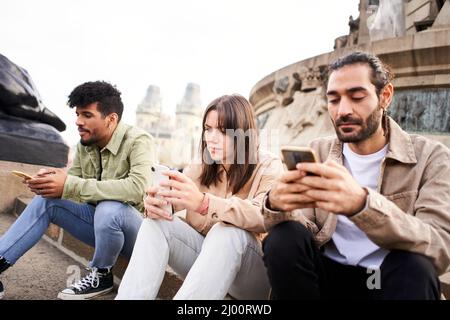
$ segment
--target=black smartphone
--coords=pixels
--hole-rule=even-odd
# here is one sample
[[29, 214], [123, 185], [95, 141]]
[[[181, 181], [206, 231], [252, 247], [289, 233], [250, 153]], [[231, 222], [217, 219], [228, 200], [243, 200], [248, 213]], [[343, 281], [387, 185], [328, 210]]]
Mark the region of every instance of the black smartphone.
[[[290, 146], [281, 146], [281, 151], [283, 158], [288, 170], [295, 170], [298, 163], [305, 162], [318, 162], [317, 157], [313, 149], [308, 147]], [[311, 173], [307, 173], [311, 175]]]

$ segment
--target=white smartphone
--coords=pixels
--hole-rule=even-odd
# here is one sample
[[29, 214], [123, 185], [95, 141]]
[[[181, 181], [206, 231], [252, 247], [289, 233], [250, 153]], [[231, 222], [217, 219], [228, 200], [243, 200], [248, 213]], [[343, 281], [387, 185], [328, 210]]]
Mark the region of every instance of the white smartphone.
[[[168, 181], [171, 179], [170, 178], [162, 173], [171, 170], [167, 167], [163, 165], [156, 164], [154, 165], [153, 165], [151, 169], [153, 174], [152, 179], [152, 186], [164, 189], [168, 189], [170, 188], [162, 187], [161, 188], [160, 183], [164, 181]], [[173, 205], [170, 204], [163, 206], [162, 209], [172, 214], [173, 214], [172, 206]], [[164, 199], [162, 197], [157, 195], [156, 198], [160, 199]]]

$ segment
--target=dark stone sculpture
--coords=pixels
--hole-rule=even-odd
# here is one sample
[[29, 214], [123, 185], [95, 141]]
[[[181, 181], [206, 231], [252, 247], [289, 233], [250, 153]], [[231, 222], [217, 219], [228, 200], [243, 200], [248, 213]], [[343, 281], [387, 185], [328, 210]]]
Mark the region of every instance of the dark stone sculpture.
[[52, 112], [45, 107], [42, 102], [39, 93], [31, 79], [27, 71], [12, 62], [4, 56], [0, 54], [0, 110], [10, 115], [49, 124], [60, 131], [64, 131], [66, 128], [65, 124]]
[[58, 117], [43, 105], [38, 92], [27, 71], [13, 63], [7, 58], [0, 54], [0, 160], [57, 167], [63, 167], [67, 164], [69, 148], [65, 143], [57, 130], [64, 131], [66, 126]]

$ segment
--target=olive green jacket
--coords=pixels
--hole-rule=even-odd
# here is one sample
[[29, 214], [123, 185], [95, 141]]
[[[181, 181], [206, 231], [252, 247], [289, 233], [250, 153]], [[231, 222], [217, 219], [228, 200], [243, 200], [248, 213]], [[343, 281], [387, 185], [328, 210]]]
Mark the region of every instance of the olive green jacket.
[[150, 135], [141, 129], [119, 122], [108, 144], [101, 150], [96, 146], [84, 146], [79, 142], [72, 166], [69, 170], [65, 183], [62, 198], [95, 205], [102, 200], [110, 200], [119, 201], [135, 207], [138, 211], [143, 212], [143, 198], [145, 190], [151, 181], [151, 167], [156, 158], [154, 141]]

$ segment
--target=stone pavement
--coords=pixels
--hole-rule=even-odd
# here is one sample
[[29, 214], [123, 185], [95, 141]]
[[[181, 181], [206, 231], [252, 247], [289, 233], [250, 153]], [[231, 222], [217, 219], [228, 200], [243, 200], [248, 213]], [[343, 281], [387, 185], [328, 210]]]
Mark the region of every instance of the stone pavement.
[[[44, 240], [40, 240], [38, 244], [30, 250], [12, 267], [0, 275], [0, 279], [3, 283], [5, 287], [5, 300], [56, 300], [58, 292], [66, 287], [66, 283], [69, 277], [73, 275], [80, 269], [82, 276], [86, 274], [85, 267], [77, 262], [61, 251]], [[16, 219], [13, 215], [7, 214], [0, 214], [0, 235], [4, 233], [7, 229]], [[114, 299], [116, 291], [98, 298], [97, 299], [107, 300]]]

